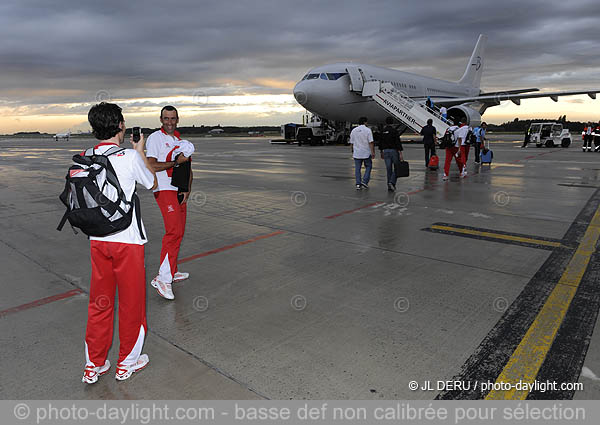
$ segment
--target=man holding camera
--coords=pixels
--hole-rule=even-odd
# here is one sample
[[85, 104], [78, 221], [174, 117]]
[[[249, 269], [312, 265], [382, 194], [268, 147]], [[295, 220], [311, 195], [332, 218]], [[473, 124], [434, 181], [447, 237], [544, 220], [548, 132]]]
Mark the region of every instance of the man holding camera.
[[[115, 293], [118, 286], [119, 308], [119, 336], [120, 344], [118, 362], [115, 376], [117, 380], [126, 380], [135, 372], [145, 367], [149, 361], [148, 355], [141, 353], [147, 331], [146, 318], [144, 245], [147, 241], [140, 216], [141, 212], [135, 207], [130, 225], [124, 230], [104, 236], [90, 236], [91, 268], [92, 266], [85, 347], [86, 364], [82, 381], [89, 384], [97, 383], [98, 377], [108, 372], [110, 365], [107, 356], [112, 342], [115, 298]], [[138, 142], [131, 138], [132, 149], [117, 150], [114, 154], [108, 154], [108, 158], [128, 202], [132, 202], [135, 192], [137, 182], [149, 189], [154, 189], [157, 185], [156, 176], [144, 153], [144, 139], [142, 134]], [[94, 154], [101, 155], [123, 143], [125, 131], [125, 123], [119, 105], [102, 102], [91, 108], [88, 117], [94, 136], [101, 142], [94, 147]]]

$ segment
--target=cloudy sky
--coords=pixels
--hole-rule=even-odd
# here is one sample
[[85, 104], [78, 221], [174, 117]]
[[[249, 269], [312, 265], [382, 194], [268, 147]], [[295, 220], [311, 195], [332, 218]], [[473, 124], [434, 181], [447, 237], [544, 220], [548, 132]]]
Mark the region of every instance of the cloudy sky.
[[[479, 33], [489, 35], [482, 88], [489, 91], [534, 87], [547, 90], [600, 88], [600, 4], [598, 0], [442, 1], [308, 1], [206, 1], [192, 0], [170, 1], [4, 0], [0, 5], [0, 110], [0, 133], [37, 130], [50, 132], [87, 130], [87, 110], [98, 100], [111, 100], [123, 106], [128, 125], [159, 126], [157, 119], [159, 108], [168, 102], [181, 108], [181, 125], [242, 125], [277, 124], [300, 120], [303, 110], [290, 94], [293, 86], [311, 67], [345, 60], [385, 66], [449, 80], [460, 79]], [[556, 104], [550, 100], [524, 100], [520, 107], [508, 103], [488, 110], [485, 119], [495, 123], [518, 117], [556, 117], [565, 113], [569, 119], [600, 119], [600, 103], [583, 96], [563, 98]]]

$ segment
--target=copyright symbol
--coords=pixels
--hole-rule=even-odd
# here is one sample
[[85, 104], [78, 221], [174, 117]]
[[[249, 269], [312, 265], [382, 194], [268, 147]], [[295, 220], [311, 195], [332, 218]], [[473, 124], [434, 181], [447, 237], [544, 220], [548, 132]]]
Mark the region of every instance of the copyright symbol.
[[307, 202], [307, 196], [304, 192], [296, 191], [291, 194], [291, 200], [292, 204], [298, 207], [300, 207], [304, 206]]
[[493, 302], [493, 306], [494, 310], [498, 312], [503, 313], [508, 309], [508, 302], [506, 298], [502, 297], [497, 297]]
[[96, 92], [95, 98], [96, 102], [111, 102], [112, 98], [111, 93], [107, 90], [100, 90]]
[[207, 200], [207, 196], [204, 192], [200, 191], [195, 191], [190, 195], [189, 200], [192, 204], [199, 207], [202, 207], [206, 204]]
[[94, 199], [99, 206], [104, 207], [108, 205], [111, 201], [110, 199], [105, 196], [102, 192], [98, 192], [94, 197]]
[[206, 297], [202, 296], [196, 296], [193, 301], [193, 305], [194, 309], [200, 312], [204, 312], [208, 310], [209, 304], [208, 300]]
[[297, 311], [301, 311], [305, 309], [307, 305], [307, 301], [305, 297], [301, 295], [296, 295], [291, 298], [291, 305], [293, 309]]
[[414, 391], [418, 389], [418, 382], [416, 381], [410, 381], [409, 385], [408, 386], [411, 391]]
[[103, 311], [107, 310], [110, 306], [111, 302], [110, 298], [106, 295], [101, 295], [96, 298], [94, 302], [96, 306], [97, 306], [99, 310]]
[[494, 194], [494, 202], [499, 206], [507, 206], [510, 201], [510, 197], [508, 193], [501, 191], [500, 191]]
[[400, 192], [395, 194], [394, 198], [394, 202], [402, 207], [407, 207], [410, 201], [410, 196], [406, 193], [404, 192]]
[[206, 93], [202, 91], [195, 91], [193, 94], [192, 99], [193, 97], [193, 103], [199, 105], [204, 105], [208, 103], [208, 97]]
[[403, 313], [409, 310], [410, 304], [408, 299], [404, 297], [398, 297], [394, 302], [394, 309], [398, 312]]
[[30, 409], [28, 405], [23, 403], [18, 403], [14, 408], [14, 415], [17, 419], [22, 420], [23, 420], [27, 419], [30, 415]]

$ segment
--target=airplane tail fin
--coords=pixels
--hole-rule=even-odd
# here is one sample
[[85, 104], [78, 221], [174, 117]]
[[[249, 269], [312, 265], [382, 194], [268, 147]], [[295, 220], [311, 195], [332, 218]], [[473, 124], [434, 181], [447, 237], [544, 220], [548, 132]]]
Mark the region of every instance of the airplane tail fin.
[[478, 40], [462, 77], [458, 83], [460, 84], [469, 85], [476, 88], [480, 87], [481, 78], [483, 70], [485, 45], [487, 41], [487, 36], [480, 33]]

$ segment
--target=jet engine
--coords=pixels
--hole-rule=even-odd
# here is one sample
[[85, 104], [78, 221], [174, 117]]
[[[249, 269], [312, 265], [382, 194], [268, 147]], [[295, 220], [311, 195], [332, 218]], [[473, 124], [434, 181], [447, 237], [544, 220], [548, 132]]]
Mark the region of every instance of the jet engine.
[[462, 121], [466, 119], [466, 123], [473, 128], [481, 124], [481, 114], [477, 111], [467, 106], [463, 105], [459, 105], [448, 108], [448, 118], [453, 122], [458, 125]]

